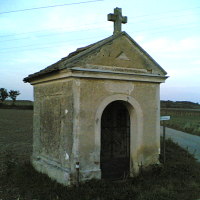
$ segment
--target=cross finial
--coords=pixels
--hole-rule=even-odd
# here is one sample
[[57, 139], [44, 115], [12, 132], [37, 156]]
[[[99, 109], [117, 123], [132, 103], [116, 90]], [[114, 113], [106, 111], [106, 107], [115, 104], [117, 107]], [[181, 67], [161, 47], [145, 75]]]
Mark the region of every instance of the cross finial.
[[113, 21], [114, 23], [114, 30], [113, 34], [117, 34], [121, 32], [121, 23], [123, 23], [123, 24], [127, 23], [127, 18], [126, 16], [122, 16], [122, 9], [117, 7], [114, 9], [114, 14], [110, 13], [109, 15], [108, 13], [108, 21]]

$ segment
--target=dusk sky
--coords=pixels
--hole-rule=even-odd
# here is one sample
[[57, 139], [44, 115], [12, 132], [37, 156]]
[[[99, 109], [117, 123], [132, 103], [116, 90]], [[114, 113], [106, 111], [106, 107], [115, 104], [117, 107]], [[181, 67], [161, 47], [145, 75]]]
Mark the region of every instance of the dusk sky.
[[113, 8], [118, 7], [122, 8], [122, 15], [128, 17], [128, 23], [122, 25], [122, 30], [125, 31], [167, 71], [169, 77], [165, 83], [161, 84], [161, 99], [164, 100], [200, 102], [200, 0], [93, 0], [0, 0], [0, 70], [1, 74], [0, 81], [0, 88], [19, 90], [21, 94], [17, 99], [28, 100], [33, 100], [33, 89], [31, 85], [23, 82], [23, 78], [48, 66], [56, 62], [78, 48], [88, 45], [110, 36], [113, 32], [113, 23], [107, 21], [107, 13], [113, 13]]

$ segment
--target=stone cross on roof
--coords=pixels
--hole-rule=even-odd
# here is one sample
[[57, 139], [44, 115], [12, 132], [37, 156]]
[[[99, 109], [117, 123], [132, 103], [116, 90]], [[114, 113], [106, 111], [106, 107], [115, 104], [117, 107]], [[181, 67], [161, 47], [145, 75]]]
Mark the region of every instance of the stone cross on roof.
[[108, 13], [108, 21], [113, 21], [114, 23], [114, 30], [113, 34], [117, 34], [121, 32], [121, 23], [123, 23], [123, 24], [127, 23], [127, 18], [126, 16], [122, 16], [122, 9], [117, 7], [114, 9], [114, 14], [110, 13], [109, 15]]

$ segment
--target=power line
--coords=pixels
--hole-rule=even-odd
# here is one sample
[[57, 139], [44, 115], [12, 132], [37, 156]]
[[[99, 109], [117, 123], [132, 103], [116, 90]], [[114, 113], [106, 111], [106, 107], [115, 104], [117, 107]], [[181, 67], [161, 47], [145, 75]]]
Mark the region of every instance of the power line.
[[[160, 18], [157, 17], [151, 16], [155, 18], [151, 19], [150, 20], [148, 16], [149, 21], [153, 22], [158, 21], [162, 21], [163, 19], [168, 20], [172, 18], [175, 19], [173, 18], [178, 18], [183, 17], [190, 16], [193, 14], [180, 14], [178, 15], [163, 16], [158, 17]], [[141, 20], [137, 20], [137, 18], [132, 17], [129, 19], [133, 19], [134, 23], [147, 23], [148, 22], [145, 18]]]
[[[49, 37], [59, 35], [64, 35], [68, 33], [71, 34], [69, 33], [76, 32], [81, 32], [79, 31], [83, 32], [91, 30], [96, 30], [100, 28], [105, 28], [109, 26], [103, 25], [105, 26], [101, 26], [90, 28], [85, 29], [81, 30], [75, 30], [64, 32], [58, 32], [45, 34], [39, 35], [35, 35], [33, 36], [37, 38], [38, 40], [38, 38]], [[169, 27], [173, 28], [175, 26], [176, 29], [178, 27], [185, 28], [183, 27], [188, 28], [192, 28], [196, 26], [197, 25], [199, 24], [193, 23], [181, 23], [183, 24], [179, 24], [167, 26], [162, 26], [158, 28], [157, 26], [157, 28], [153, 28], [153, 30], [166, 29], [171, 28]], [[32, 36], [28, 36], [26, 37], [11, 39], [1, 40], [1, 42], [15, 41], [18, 40], [30, 39], [31, 37]], [[136, 31], [137, 32], [146, 31], [146, 29], [144, 29]], [[129, 24], [136, 24], [133, 22], [129, 22]], [[84, 27], [86, 28], [87, 26], [82, 27], [84, 28]], [[54, 30], [59, 30], [60, 29], [56, 29]], [[55, 29], [51, 29], [53, 30]], [[148, 24], [149, 26], [149, 23]], [[148, 30], [149, 32], [149, 29]]]
[[[153, 13], [153, 15], [163, 15], [176, 12], [187, 11], [192, 10], [199, 9], [200, 7], [195, 7], [191, 8], [183, 9], [174, 10], [170, 10], [166, 12], [163, 13], [162, 11], [162, 13], [158, 12], [157, 13]], [[152, 16], [152, 14], [148, 14], [144, 15], [136, 16], [136, 18], [140, 18]]]
[[[93, 27], [94, 28], [89, 28], [81, 30], [75, 30], [64, 32], [58, 32], [45, 34], [39, 35], [34, 35], [34, 37], [39, 38], [47, 37], [51, 36], [60, 35], [64, 35], [68, 33], [71, 34], [69, 33], [78, 32], [82, 32], [100, 29], [101, 28], [105, 28], [109, 26], [105, 26], [105, 25], [103, 26], [99, 26], [95, 28]], [[9, 41], [18, 40], [29, 39], [32, 37], [30, 36], [28, 37], [19, 38], [15, 39], [11, 39], [1, 40], [1, 42], [5, 42]]]
[[[21, 33], [6, 35], [0, 35], [0, 38], [3, 38], [12, 36], [25, 35], [35, 33], [42, 33], [48, 31], [55, 31], [55, 33], [49, 33], [44, 35], [40, 35], [36, 37], [44, 37], [53, 35], [64, 34], [68, 33], [84, 31], [93, 30], [101, 28], [104, 28], [108, 26], [109, 25], [103, 25], [103, 23], [93, 23], [91, 24], [86, 24], [83, 26], [72, 26], [69, 28], [81, 28], [81, 30], [73, 30], [65, 32], [66, 28], [67, 27], [61, 28], [49, 29], [38, 31], [33, 31], [29, 32]], [[13, 39], [0, 40], [3, 42], [6, 41], [10, 41], [17, 40], [26, 39], [30, 38], [30, 36], [28, 37]], [[176, 26], [187, 25], [191, 25], [191, 23], [186, 23], [182, 24], [176, 24]], [[87, 28], [88, 26], [96, 24], [97, 25], [102, 25], [100, 26], [96, 26], [92, 28]], [[150, 23], [155, 21], [159, 21], [161, 19], [159, 18], [160, 19], [149, 20], [151, 21]], [[137, 23], [147, 23], [149, 25], [148, 21], [145, 21], [141, 22], [137, 22]], [[135, 24], [136, 22], [130, 22], [128, 23], [131, 24]], [[63, 32], [56, 32], [60, 30], [63, 30]], [[169, 26], [171, 27], [175, 26], [173, 25]], [[192, 25], [194, 24], [196, 23], [192, 23]], [[35, 34], [34, 36], [36, 36]]]
[[14, 10], [10, 11], [0, 12], [0, 14], [6, 14], [10, 13], [21, 12], [33, 10], [44, 9], [58, 7], [60, 7], [74, 5], [83, 4], [96, 2], [101, 1], [105, 1], [103, 0], [92, 0], [90, 1], [80, 2], [67, 4], [55, 5], [48, 6], [38, 7], [24, 9], [18, 10]]
[[[34, 45], [30, 45], [14, 47], [0, 49], [0, 53], [16, 52], [15, 48], [16, 50], [17, 48], [17, 52], [30, 51], [36, 50], [45, 49], [52, 47], [58, 47], [62, 46], [58, 44], [68, 44], [66, 45], [73, 43], [75, 41], [88, 41], [92, 39], [96, 39], [97, 37], [97, 35], [94, 36], [96, 37], [91, 37], [87, 38], [77, 39], [65, 41], [54, 42], [46, 44], [38, 44], [36, 45], [41, 45], [41, 47], [38, 47]], [[168, 30], [162, 29], [159, 32], [159, 28], [158, 31], [154, 31], [153, 29], [151, 30], [147, 30], [150, 31], [149, 33], [154, 35], [158, 33], [164, 32], [168, 32]], [[132, 32], [133, 34], [136, 33], [140, 32], [144, 32], [146, 30], [139, 30], [141, 31], [136, 31]], [[172, 31], [175, 32], [183, 29], [181, 28], [172, 29], [174, 30]], [[187, 31], [193, 31], [192, 29], [188, 29]], [[79, 44], [79, 46], [84, 46], [83, 44]], [[26, 48], [28, 47], [34, 47], [32, 48]], [[48, 45], [49, 44], [51, 45]], [[53, 45], [54, 44], [56, 45]]]
[[[155, 23], [153, 27], [152, 25], [150, 29], [148, 29], [148, 31], [151, 30], [167, 29], [168, 29], [172, 28], [170, 29], [176, 28], [176, 29], [180, 27], [181, 28], [188, 28], [195, 27], [199, 27], [199, 24], [197, 23], [184, 23], [180, 24], [166, 25], [160, 26], [156, 26], [156, 25]], [[148, 27], [146, 27], [143, 29], [138, 31], [145, 31], [147, 30], [146, 28]], [[129, 23], [132, 24], [134, 24], [134, 22]]]
[[[163, 32], [164, 31], [168, 31], [171, 27], [172, 29], [172, 31], [182, 29], [193, 28], [193, 29], [197, 27], [195, 23], [191, 24], [187, 23], [182, 23], [184, 24], [180, 24], [175, 26], [174, 25], [161, 27], [153, 28], [147, 30], [146, 28], [133, 31], [135, 32], [133, 33], [143, 32], [147, 31], [149, 32], [153, 32], [151, 31], [155, 32], [159, 31]], [[37, 37], [36, 39], [45, 37], [49, 38], [50, 35], [50, 37], [52, 36], [59, 35], [63, 35], [67, 34], [67, 32], [63, 32], [61, 33], [54, 33], [42, 35], [36, 36]], [[73, 32], [88, 31], [93, 30], [101, 28], [99, 27], [95, 28], [92, 28], [83, 30], [71, 31], [69, 33]], [[6, 41], [21, 40], [26, 39], [30, 39], [30, 37], [26, 37], [24, 38], [20, 38], [16, 39], [6, 40], [0, 41], [2, 42]], [[9, 47], [1, 49], [0, 50], [10, 49], [14, 48], [27, 47], [25, 46], [19, 46], [15, 47]], [[27, 45], [30, 46], [34, 46], [32, 45]], [[134, 24], [132, 23], [134, 22], [130, 23], [130, 24]], [[104, 27], [106, 27], [105, 25]]]
[[[69, 29], [69, 27], [61, 27], [63, 28], [58, 28], [46, 29], [33, 31], [27, 32], [18, 33], [12, 34], [0, 35], [0, 37], [7, 37], [19, 35], [24, 35], [28, 34], [37, 33], [48, 31], [48, 32], [51, 31], [55, 31]], [[102, 24], [102, 25], [106, 23], [91, 23], [89, 24], [85, 24], [82, 26], [70, 26], [70, 28], [82, 28], [92, 25], [97, 25]]]
[[[141, 21], [138, 21], [137, 18], [143, 18], [151, 16], [154, 17], [154, 14], [163, 15], [174, 12], [178, 13], [177, 12], [190, 10], [199, 9], [200, 7], [193, 7], [195, 8], [182, 9], [176, 10], [172, 10], [167, 12], [161, 13], [156, 13], [144, 15], [141, 15], [129, 18], [130, 19], [134, 19], [135, 21], [135, 18], [137, 23], [143, 23], [147, 21], [145, 19]], [[45, 30], [40, 30], [28, 32], [24, 32], [15, 34], [12, 34], [0, 35], [0, 37], [4, 37], [16, 35], [26, 34], [40, 32], [54, 30], [59, 30], [57, 29], [43, 29]], [[79, 4], [83, 3], [87, 3], [99, 1], [105, 1], [103, 0], [95, 0], [91, 1], [81, 2], [68, 4], [58, 5], [50, 6], [34, 8], [30, 8], [30, 11], [32, 9], [36, 9], [52, 7], [68, 5]], [[155, 21], [159, 20], [163, 18], [166, 18], [166, 16], [162, 16], [162, 17], [156, 18], [150, 21]], [[182, 15], [176, 15], [172, 17], [175, 17], [188, 16], [192, 14], [187, 15], [189, 14], [184, 14]], [[87, 25], [91, 25], [96, 24], [98, 23], [94, 23], [90, 24], [85, 24]], [[16, 11], [7, 11], [10, 12], [18, 12], [18, 10]], [[61, 29], [65, 29], [65, 27], [63, 28], [58, 28]], [[25, 10], [29, 10], [29, 9], [23, 9]], [[78, 26], [74, 26], [72, 27], [76, 27]], [[155, 16], [157, 17], [157, 15]]]
[[[21, 46], [17, 46], [4, 48], [0, 49], [0, 53], [5, 52], [11, 52], [8, 50], [12, 50], [16, 49], [20, 50], [20, 48], [24, 48], [22, 50], [29, 50], [29, 48], [27, 49], [27, 47], [32, 47], [36, 47], [36, 49], [43, 49], [43, 47], [39, 47], [37, 48], [38, 45], [43, 46], [41, 45], [45, 46], [43, 45], [47, 46], [45, 48], [51, 47], [55, 47], [56, 46], [52, 44], [67, 44], [65, 45], [73, 43], [77, 41], [86, 41], [95, 39], [100, 40], [102, 39], [102, 34], [97, 34], [99, 35], [96, 35], [92, 37], [77, 39], [64, 40], [62, 41], [51, 42], [47, 44], [40, 44], [42, 43], [37, 44], [33, 44]], [[109, 36], [104, 36], [107, 37]], [[95, 40], [94, 42], [96, 42]]]
[[[153, 29], [149, 30], [146, 31], [145, 29], [137, 31], [132, 32], [133, 34], [136, 33], [146, 32], [148, 31], [148, 34], [154, 34], [166, 32], [164, 33], [170, 33], [168, 32], [174, 33], [176, 32], [184, 29], [188, 27], [175, 27], [177, 28], [172, 29], [160, 28], [162, 29], [157, 28], [159, 29]], [[183, 31], [190, 31], [199, 30], [200, 28], [200, 27], [196, 28], [197, 27], [189, 27], [190, 28]]]
[[[88, 40], [98, 38], [96, 37], [101, 35], [95, 35], [95, 37], [92, 37], [79, 39], [70, 40], [72, 39], [68, 40], [61, 41], [57, 42], [59, 41], [55, 42], [51, 42], [49, 43], [48, 41], [48, 44], [57, 44], [61, 43], [64, 44], [64, 43], [68, 44], [74, 41]], [[0, 51], [3, 50], [12, 49], [16, 49], [23, 48], [26, 47], [24, 48], [28, 47], [30, 47], [34, 46], [32, 47], [39, 45], [41, 45], [41, 43], [37, 44], [33, 44], [21, 46], [8, 47], [0, 49]], [[42, 44], [45, 45], [47, 44]]]
[[[94, 24], [96, 25], [100, 24], [104, 24], [102, 23], [94, 23], [90, 24], [87, 24], [83, 26], [82, 25], [83, 30], [73, 30], [65, 32], [65, 31], [58, 33], [59, 32], [44, 34], [46, 33], [36, 35], [32, 35], [38, 38], [45, 37], [49, 37], [54, 35], [58, 35], [75, 32], [85, 31], [108, 27], [106, 26], [100, 26], [91, 28], [87, 28], [87, 26]], [[173, 24], [172, 26], [168, 26], [157, 28], [149, 29], [135, 30], [134, 33], [143, 32], [147, 31], [148, 32], [152, 32], [152, 31], [156, 33], [162, 32], [164, 31], [169, 32], [169, 27], [172, 27], [173, 29]], [[52, 31], [50, 30], [57, 31], [61, 29], [66, 29], [66, 27], [63, 28], [51, 29], [42, 30], [38, 31], [34, 31], [30, 32], [13, 34], [7, 35], [0, 35], [0, 37], [14, 36], [19, 35], [25, 34], [38, 33], [46, 31]], [[196, 28], [196, 25], [195, 27], [193, 26], [191, 28], [191, 25], [195, 25], [193, 22], [193, 24], [189, 23], [184, 23], [186, 24], [176, 24], [173, 30], [171, 31], [178, 30], [177, 28], [182, 29], [192, 28]], [[19, 38], [4, 40], [0, 42], [18, 40], [28, 39], [32, 36], [28, 36], [30, 37]], [[65, 5], [70, 5], [84, 3], [94, 2], [99, 1], [104, 1], [102, 0], [94, 0], [92, 1], [83, 2], [68, 4], [62, 4]], [[0, 49], [0, 50], [4, 50], [18, 48], [22, 47], [24, 46], [21, 46], [17, 47], [12, 47]], [[159, 17], [159, 18], [151, 20], [151, 22], [156, 21], [161, 19], [163, 17]], [[174, 16], [176, 17], [185, 16], [183, 15], [177, 15], [179, 16]], [[69, 28], [72, 28], [77, 27], [79, 26], [73, 26]], [[148, 15], [142, 15], [145, 17], [150, 16]], [[50, 6], [46, 6], [45, 8], [52, 7]], [[128, 24], [132, 24], [135, 22], [131, 22]], [[27, 45], [27, 47], [30, 46], [34, 46], [32, 45]], [[149, 26], [148, 20], [146, 22]], [[183, 9], [186, 10], [191, 10], [189, 9]], [[190, 25], [190, 27], [186, 26], [189, 25]], [[54, 6], [58, 6], [60, 5], [56, 5]], [[174, 12], [176, 11], [172, 11], [170, 12]], [[81, 28], [80, 25], [79, 28]], [[200, 7], [195, 7], [198, 8]], [[166, 13], [161, 13], [164, 14]], [[154, 17], [153, 14], [152, 16]], [[61, 4], [60, 6], [62, 6]], [[33, 9], [35, 9], [34, 7]], [[139, 17], [141, 17], [140, 15]]]

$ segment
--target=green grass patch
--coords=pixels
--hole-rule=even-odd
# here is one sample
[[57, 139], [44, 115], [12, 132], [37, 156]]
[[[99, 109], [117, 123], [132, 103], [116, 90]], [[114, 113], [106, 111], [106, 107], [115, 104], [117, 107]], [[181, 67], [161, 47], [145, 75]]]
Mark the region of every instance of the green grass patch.
[[164, 122], [167, 127], [172, 128], [189, 133], [200, 136], [200, 117], [196, 116], [186, 116], [182, 115], [182, 116], [171, 115], [171, 119], [168, 121], [166, 121]]
[[116, 182], [101, 180], [93, 180], [83, 183], [81, 183], [79, 187], [71, 186], [73, 187], [65, 187], [48, 178], [46, 175], [36, 172], [29, 162], [21, 162], [15, 155], [10, 153], [8, 154], [4, 153], [4, 166], [1, 172], [1, 177], [0, 181], [1, 191], [0, 197], [5, 200], [10, 199], [27, 200], [31, 199], [44, 200], [75, 200], [79, 199], [84, 200], [127, 200], [131, 199], [138, 200], [175, 200], [179, 199], [186, 200], [193, 200], [200, 198], [200, 178], [199, 174], [200, 166], [192, 156], [192, 155], [169, 140], [166, 143], [166, 165], [153, 165], [148, 171], [141, 169], [140, 175], [134, 178], [128, 179], [124, 181]]
[[[0, 152], [10, 151], [15, 152], [15, 154], [23, 160], [26, 159], [26, 160], [31, 157], [30, 156], [32, 152], [32, 139], [33, 117], [33, 112], [32, 110], [10, 109], [0, 109]], [[1, 156], [0, 158], [0, 163], [1, 161]], [[1, 196], [0, 194], [0, 198], [1, 200]]]

